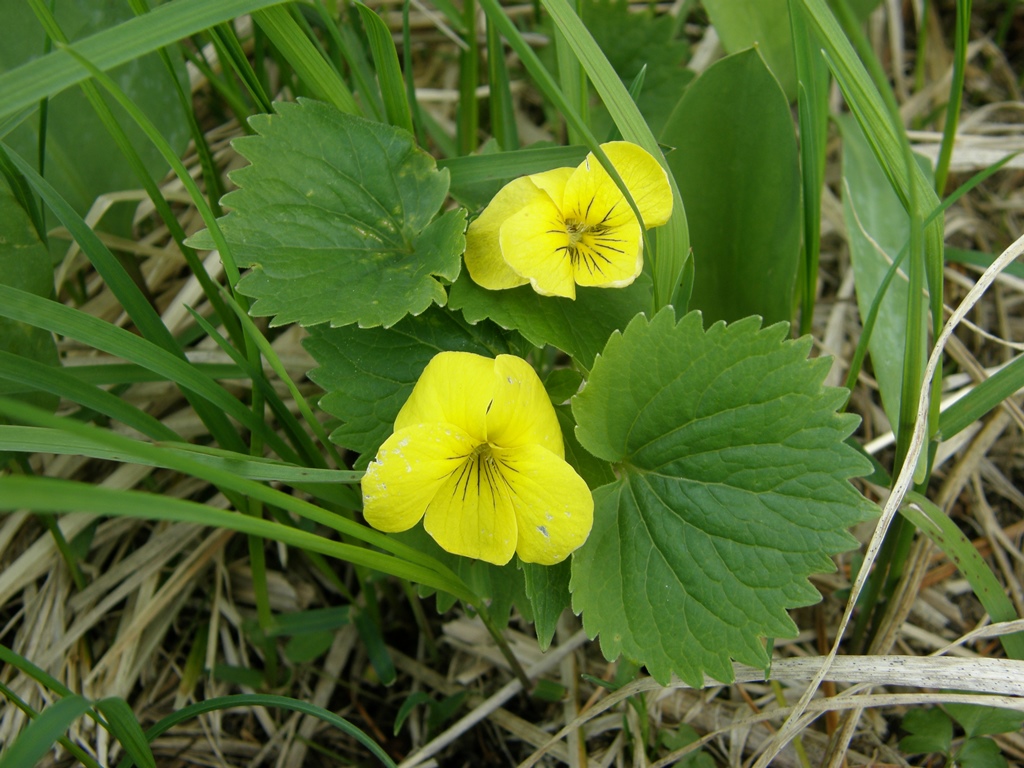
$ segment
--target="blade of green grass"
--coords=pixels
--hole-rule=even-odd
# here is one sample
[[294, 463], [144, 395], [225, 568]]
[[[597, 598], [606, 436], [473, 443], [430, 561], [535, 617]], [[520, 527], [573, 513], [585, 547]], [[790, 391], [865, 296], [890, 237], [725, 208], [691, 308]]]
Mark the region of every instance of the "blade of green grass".
[[[159, 6], [150, 13], [130, 20], [76, 42], [73, 48], [104, 71], [138, 58], [215, 25], [274, 4], [281, 0], [222, 0], [214, 4], [207, 0], [178, 0]], [[6, 117], [28, 107], [34, 107], [41, 99], [50, 97], [90, 76], [89, 71], [78, 63], [66, 50], [57, 50], [0, 75], [0, 118]]]
[[156, 419], [109, 392], [87, 384], [58, 368], [0, 350], [0, 378], [18, 382], [36, 391], [50, 392], [122, 423], [155, 440], [170, 441], [183, 440], [179, 435]]
[[[361, 480], [363, 472], [301, 467], [214, 448], [178, 443], [161, 445], [164, 451], [225, 472], [230, 472], [251, 480], [285, 483], [294, 487], [300, 484], [356, 484]], [[112, 448], [103, 443], [55, 429], [12, 425], [0, 425], [0, 450], [32, 453], [85, 456], [93, 458], [167, 468], [174, 468], [165, 461], [155, 461], [152, 455], [143, 455], [130, 449]]]
[[479, 81], [479, 45], [476, 32], [476, 21], [477, 5], [476, 0], [463, 0], [463, 22], [467, 31], [465, 37], [467, 48], [459, 51], [459, 98], [457, 110], [457, 138], [460, 155], [469, 155], [477, 149], [479, 125], [479, 105], [476, 92]]
[[962, 104], [966, 70], [967, 48], [969, 40], [971, 21], [971, 0], [956, 0], [956, 26], [952, 81], [950, 85], [950, 95], [946, 110], [942, 139], [935, 172], [935, 190], [940, 196], [944, 193]]
[[[211, 207], [218, 216], [223, 213], [219, 208], [219, 200], [224, 192], [220, 176], [216, 169], [209, 145], [197, 121], [192, 105], [191, 95], [187, 93], [176, 75], [175, 68], [167, 48], [161, 48], [158, 52], [168, 74], [168, 81], [177, 96], [189, 128], [193, 143], [199, 158], [209, 202]], [[136, 16], [142, 16], [150, 12], [147, 0], [128, 0]]]
[[413, 132], [412, 116], [396, 48], [389, 28], [375, 11], [357, 1], [356, 6], [366, 31], [379, 82], [387, 119], [390, 124]]
[[264, 88], [260, 78], [250, 63], [249, 58], [238, 39], [232, 24], [219, 24], [208, 30], [220, 62], [228, 65], [248, 92], [257, 109], [262, 112], [269, 112], [272, 108], [271, 99]]
[[[232, 347], [216, 329], [191, 308], [190, 312], [195, 320], [230, 358], [248, 372], [253, 385], [261, 392], [283, 428], [287, 432], [296, 451], [303, 456], [305, 465], [326, 467], [326, 463], [313, 443], [266, 377], [261, 369], [257, 369], [248, 362], [242, 354]], [[249, 320], [245, 330], [251, 340], [264, 339], [260, 349], [271, 347]], [[238, 317], [248, 319], [244, 312], [238, 310]], [[293, 385], [285, 371], [283, 380]], [[300, 402], [306, 403], [300, 396]], [[339, 460], [338, 465], [343, 465]]]
[[[204, 480], [216, 486], [279, 508], [395, 555], [418, 568], [432, 570], [437, 580], [446, 582], [442, 589], [474, 604], [479, 601], [457, 575], [437, 560], [380, 532], [292, 496], [168, 450], [162, 446], [150, 445], [70, 419], [57, 417], [37, 408], [0, 397], [0, 415], [14, 417], [30, 425], [62, 430], [72, 434], [145, 459], [158, 466], [163, 466]], [[361, 560], [354, 562], [391, 573]], [[6, 498], [0, 493], [0, 504], [6, 503]], [[32, 482], [43, 478], [26, 478]], [[266, 522], [245, 518], [255, 523]], [[364, 553], [369, 550], [353, 548]]]
[[314, 6], [322, 23], [333, 43], [344, 59], [349, 69], [357, 93], [360, 97], [369, 118], [381, 123], [384, 118], [384, 105], [375, 79], [373, 70], [368, 63], [362, 42], [352, 24], [337, 23], [331, 17], [321, 0], [314, 0]]
[[988, 378], [980, 383], [966, 395], [951, 405], [939, 416], [939, 437], [943, 440], [950, 439], [975, 421], [981, 418], [1024, 387], [1024, 354], [1019, 356]]
[[[555, 28], [554, 35], [557, 69], [559, 83], [568, 101], [575, 105], [581, 119], [585, 124], [590, 125], [589, 108], [589, 89], [586, 74], [561, 30]], [[584, 140], [577, 128], [570, 123], [567, 127], [568, 140], [570, 144], [581, 144]]]
[[88, 711], [90, 707], [89, 703], [83, 696], [69, 695], [52, 704], [40, 713], [16, 739], [7, 748], [0, 760], [0, 768], [25, 768], [36, 765], [75, 721]]
[[316, 98], [331, 104], [348, 114], [361, 115], [361, 111], [346, 83], [332, 65], [317, 49], [290, 14], [286, 6], [279, 5], [254, 12], [253, 18], [273, 44], [293, 68], [303, 83]]
[[[993, 622], [1008, 622], [1020, 619], [1003, 586], [970, 541], [953, 521], [939, 508], [925, 497], [915, 492], [908, 492], [899, 512], [931, 539], [957, 567], [970, 584], [974, 592]], [[1000, 636], [999, 640], [1008, 656], [1013, 659], [1024, 660], [1024, 631]]]
[[[223, 307], [215, 291], [214, 284], [194, 250], [185, 244], [186, 233], [156, 183], [149, 174], [141, 157], [132, 144], [128, 136], [108, 105], [102, 98], [98, 89], [92, 82], [87, 81], [80, 84], [82, 89], [97, 115], [119, 148], [152, 202], [159, 216], [167, 227], [186, 260], [218, 314], [223, 317]], [[152, 322], [156, 315], [136, 286], [135, 294], [125, 290], [124, 279], [110, 285], [122, 305], [133, 319], [142, 311], [149, 310], [147, 319]], [[53, 15], [42, 0], [28, 0], [51, 40], [61, 45], [67, 45], [68, 41]], [[124, 271], [119, 263], [100, 272], [106, 280], [114, 269]], [[172, 349], [178, 345], [169, 346], [170, 332], [164, 332], [167, 349]], [[108, 260], [101, 251], [99, 255], [106, 264]], [[48, 199], [48, 203], [56, 193], [51, 193]], [[129, 277], [128, 284], [135, 286]], [[152, 334], [156, 328], [150, 328]]]
[[431, 569], [405, 559], [381, 553], [367, 548], [339, 542], [289, 526], [236, 512], [228, 512], [194, 502], [142, 492], [110, 489], [77, 482], [50, 478], [11, 476], [0, 478], [0, 510], [9, 512], [21, 509], [54, 513], [84, 512], [99, 515], [196, 524], [234, 531], [325, 555], [448, 592], [455, 590], [458, 597], [466, 600], [471, 594]]
[[[268, 707], [277, 708], [313, 716], [351, 736], [357, 740], [388, 768], [395, 768], [395, 764], [382, 748], [360, 729], [337, 715], [325, 709], [303, 701], [282, 696], [266, 694], [241, 694], [214, 698], [185, 707], [162, 719], [146, 731], [146, 739], [152, 741], [178, 724], [210, 712], [248, 707]], [[131, 768], [131, 763], [126, 757], [116, 768]]]
[[790, 0], [789, 9], [797, 75], [798, 114], [803, 195], [803, 245], [801, 273], [801, 288], [800, 335], [811, 333], [817, 288], [820, 249], [821, 197], [823, 191], [828, 120], [828, 71], [807, 25], [804, 7], [796, 0]]
[[94, 706], [103, 716], [107, 723], [107, 729], [120, 743], [128, 755], [142, 768], [157, 768], [156, 762], [144, 733], [131, 708], [125, 700], [117, 697], [109, 697], [96, 702]]
[[449, 169], [452, 185], [462, 185], [467, 186], [489, 181], [504, 181], [523, 175], [538, 173], [560, 167], [576, 166], [587, 156], [588, 148], [580, 146], [529, 148], [493, 154], [451, 158], [439, 160], [437, 164], [439, 168]]
[[[85, 313], [7, 286], [0, 285], [0, 315], [36, 326], [90, 345], [94, 348], [125, 359], [154, 371], [179, 385], [185, 391], [194, 393], [262, 437], [281, 457], [294, 463], [301, 463], [293, 451], [260, 419], [255, 416], [239, 401], [210, 379], [197, 371], [187, 361], [140, 337]], [[240, 447], [226, 446], [240, 453], [246, 451], [243, 443]]]
[[[185, 355], [156, 312], [113, 255], [73, 209], [31, 166], [13, 152], [7, 151], [8, 157], [36, 190], [72, 235], [145, 338], [185, 364]], [[244, 445], [237, 433], [221, 411], [211, 407], [201, 398], [183, 388], [183, 393], [218, 442], [227, 449], [240, 450]], [[219, 295], [215, 292], [210, 300], [221, 303]], [[22, 321], [34, 324], [31, 318]], [[197, 277], [202, 280], [200, 272]]]
[[323, 426], [313, 413], [306, 400], [288, 373], [270, 342], [260, 331], [242, 308], [227, 297], [227, 304], [235, 313], [246, 332], [256, 345], [264, 358], [288, 389], [297, 408], [311, 430], [334, 461], [336, 466], [344, 466], [344, 462], [329, 438]]
[[491, 131], [502, 150], [507, 151], [518, 149], [519, 140], [510, 86], [510, 80], [506, 64], [503, 44], [498, 30], [491, 21], [486, 21], [486, 33], [488, 81], [490, 90], [489, 104]]

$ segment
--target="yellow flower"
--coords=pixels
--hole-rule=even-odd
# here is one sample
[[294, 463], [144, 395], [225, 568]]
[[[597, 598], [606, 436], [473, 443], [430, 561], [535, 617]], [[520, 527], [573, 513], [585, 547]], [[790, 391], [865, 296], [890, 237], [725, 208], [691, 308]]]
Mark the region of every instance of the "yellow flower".
[[503, 565], [517, 553], [522, 561], [548, 565], [562, 561], [586, 540], [592, 526], [593, 500], [586, 482], [564, 460], [564, 447], [556, 415], [545, 390], [532, 367], [521, 358], [500, 354], [495, 360], [466, 352], [441, 352], [430, 361], [396, 419], [394, 432], [382, 445], [362, 480], [365, 520], [374, 527], [387, 533], [408, 530], [423, 518], [426, 531], [448, 552]]
[[[516, 179], [501, 190], [467, 230], [466, 265], [472, 279], [484, 288], [497, 291], [530, 283], [539, 294], [575, 298], [575, 286], [625, 287], [641, 273], [643, 262], [642, 228], [621, 192], [599, 161], [591, 154], [576, 168], [561, 168]], [[672, 211], [672, 194], [665, 171], [651, 155], [637, 145], [627, 142], [612, 142], [601, 145], [632, 195], [647, 229], [666, 223]]]

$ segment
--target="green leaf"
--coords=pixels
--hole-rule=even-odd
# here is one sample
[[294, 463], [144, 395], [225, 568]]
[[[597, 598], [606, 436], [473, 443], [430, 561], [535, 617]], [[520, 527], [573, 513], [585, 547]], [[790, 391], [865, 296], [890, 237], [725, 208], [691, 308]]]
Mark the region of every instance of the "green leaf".
[[[626, 0], [593, 0], [583, 4], [582, 18], [596, 41], [625, 85], [632, 83], [646, 66], [642, 89], [634, 101], [653, 132], [657, 135], [693, 77], [692, 71], [682, 67], [690, 51], [686, 40], [673, 38], [677, 23], [671, 15], [654, 13], [653, 6], [634, 13]], [[597, 136], [605, 136], [615, 127], [604, 105], [599, 105], [591, 111], [591, 121]]]
[[113, 697], [97, 701], [94, 708], [99, 711], [107, 722], [111, 733], [121, 744], [124, 749], [132, 758], [139, 768], [156, 768], [156, 763], [148, 742], [132, 709], [124, 699]]
[[[177, 0], [164, 4], [147, 14], [134, 18], [75, 43], [74, 48], [83, 56], [104, 71], [125, 63], [215, 25], [254, 11], [262, 7], [275, 4], [279, 0], [225, 0], [215, 3], [204, 0]], [[65, 50], [54, 50], [44, 56], [15, 68], [0, 73], [0, 92], [5, 96], [0, 102], [0, 118], [8, 117], [89, 77], [91, 72]]]
[[[1005, 589], [988, 564], [957, 524], [941, 509], [925, 497], [912, 491], [907, 494], [906, 503], [900, 507], [900, 513], [933, 541], [957, 567], [969, 583], [975, 595], [994, 622], [1008, 622], [1018, 620], [1017, 612]], [[1024, 632], [1001, 635], [999, 639], [1008, 657], [1024, 661]]]
[[46, 708], [7, 748], [0, 760], [0, 768], [24, 768], [34, 765], [52, 748], [54, 744], [68, 729], [72, 723], [88, 711], [90, 703], [80, 695], [69, 695]]
[[650, 320], [638, 316], [622, 334], [614, 334], [596, 363], [586, 388], [572, 400], [580, 443], [595, 456], [617, 463], [618, 480], [595, 491], [595, 526], [588, 540], [573, 556], [573, 606], [591, 637], [599, 634], [606, 659], [621, 654], [644, 665], [661, 682], [675, 673], [691, 685], [702, 684], [704, 672], [725, 683], [734, 679], [730, 658], [755, 667], [768, 665], [764, 637], [791, 637], [797, 630], [785, 610], [815, 602], [821, 597], [805, 577], [835, 568], [829, 556], [857, 544], [846, 528], [878, 512], [847, 480], [871, 471], [867, 462], [842, 441], [856, 428], [858, 417], [835, 413], [846, 400], [846, 390], [821, 386], [831, 364], [829, 358], [807, 359], [811, 338], [788, 341], [786, 323], [761, 329], [758, 317], [727, 325], [720, 323], [703, 332], [700, 313], [689, 313], [677, 324], [669, 308]]
[[962, 768], [1007, 768], [1008, 762], [995, 741], [987, 738], [972, 738], [965, 741], [955, 755], [956, 764]]
[[[415, 146], [412, 136], [399, 129], [348, 115], [324, 103], [304, 100], [276, 105], [277, 115], [256, 115], [250, 122], [259, 135], [236, 140], [237, 150], [252, 163], [231, 176], [241, 189], [228, 194], [223, 203], [234, 210], [220, 221], [224, 234], [241, 263], [254, 267], [240, 282], [237, 290], [256, 299], [250, 314], [274, 317], [274, 326], [288, 323], [375, 326], [392, 326], [408, 314], [420, 314], [432, 304], [446, 304], [445, 289], [436, 277], [454, 280], [459, 274], [464, 247], [465, 211], [458, 209], [434, 218], [448, 191], [448, 172], [438, 171], [432, 158]], [[207, 236], [192, 239], [199, 247], [210, 247]]]
[[[53, 273], [49, 253], [38, 237], [28, 215], [18, 202], [4, 177], [0, 174], [0, 282], [47, 299], [53, 292]], [[53, 336], [45, 330], [16, 320], [0, 317], [0, 351], [23, 357], [30, 361], [50, 366], [59, 366], [59, 360]], [[59, 398], [47, 392], [38, 391], [19, 396], [21, 400], [52, 411], [56, 409]]]
[[[242, 707], [251, 707], [260, 706], [278, 708], [314, 717], [346, 734], [355, 738], [375, 756], [382, 763], [389, 768], [395, 768], [395, 763], [379, 745], [360, 729], [348, 721], [328, 710], [301, 700], [282, 696], [267, 694], [239, 694], [208, 699], [178, 710], [165, 717], [147, 730], [146, 737], [152, 741], [175, 726], [205, 713]], [[127, 760], [119, 763], [118, 768], [127, 768]]]
[[[856, 287], [857, 302], [862, 317], [866, 317], [890, 266], [906, 243], [910, 232], [908, 216], [867, 143], [856, 121], [849, 116], [837, 117], [843, 138], [844, 219], [846, 223]], [[891, 424], [897, 424], [900, 411], [900, 398], [903, 376], [905, 339], [908, 327], [907, 310], [908, 281], [905, 263], [881, 300], [875, 327], [868, 345], [875, 377], [879, 384], [883, 406]], [[921, 323], [924, 327], [927, 309], [923, 306]]]
[[910, 734], [900, 740], [899, 747], [904, 753], [912, 754], [937, 752], [948, 755], [951, 747], [953, 729], [951, 719], [939, 708], [912, 709], [903, 719], [902, 728]]
[[292, 636], [285, 645], [284, 652], [289, 661], [295, 664], [300, 664], [310, 662], [322, 656], [331, 646], [335, 636], [334, 632], [328, 631], [314, 631]]
[[793, 311], [793, 298], [800, 255], [801, 216], [800, 181], [797, 147], [789, 104], [757, 50], [752, 49], [727, 57], [712, 66], [689, 88], [661, 133], [662, 142], [676, 148], [666, 156], [677, 182], [688, 213], [696, 276], [689, 308], [702, 310], [709, 321], [731, 321], [756, 313], [768, 322], [790, 321]]
[[320, 366], [309, 373], [309, 378], [326, 391], [319, 406], [344, 422], [331, 433], [331, 441], [362, 454], [356, 467], [364, 468], [393, 429], [395, 419], [427, 363], [440, 351], [466, 351], [492, 357], [509, 351], [502, 331], [488, 322], [470, 326], [451, 313], [430, 309], [419, 317], [406, 319], [391, 328], [314, 327], [303, 344]]
[[361, 3], [355, 3], [365, 28], [376, 68], [389, 124], [402, 128], [411, 133], [413, 129], [411, 112], [398, 59], [397, 50], [389, 28], [374, 10]]
[[962, 726], [967, 736], [971, 738], [991, 734], [1011, 733], [1020, 729], [1024, 723], [1024, 712], [1001, 708], [978, 705], [950, 703], [944, 705], [945, 711]]
[[547, 566], [530, 563], [519, 563], [524, 575], [526, 594], [532, 606], [536, 633], [540, 649], [544, 652], [549, 648], [557, 627], [557, 622], [564, 611], [570, 604], [569, 584], [571, 573], [570, 561], [567, 560], [552, 566]]
[[397, 676], [393, 661], [387, 648], [379, 626], [366, 610], [357, 610], [352, 612], [352, 618], [373, 667], [381, 683], [386, 686], [392, 685], [395, 681]]
[[[501, 630], [508, 625], [511, 608], [515, 605], [527, 620], [532, 621], [531, 606], [526, 594], [523, 574], [517, 566], [517, 559], [501, 566], [452, 554], [442, 549], [425, 531], [422, 524], [418, 524], [410, 530], [388, 536], [412, 547], [447, 566], [478, 596], [488, 604], [488, 613]], [[452, 595], [438, 592], [436, 598], [438, 613], [443, 613], [454, 605], [456, 598]], [[420, 595], [430, 594], [431, 590], [420, 588]]]
[[622, 329], [637, 313], [651, 305], [651, 281], [645, 272], [631, 285], [622, 289], [578, 288], [575, 301], [565, 298], [540, 296], [529, 285], [509, 290], [489, 291], [476, 285], [465, 272], [451, 287], [448, 307], [461, 310], [467, 321], [475, 323], [488, 318], [502, 327], [519, 331], [527, 340], [538, 346], [550, 344], [566, 352], [584, 366], [589, 368], [613, 331]]
[[[45, 176], [77, 213], [84, 215], [100, 194], [138, 187], [140, 181], [80, 89], [71, 89], [52, 98], [48, 104], [45, 140], [46, 155]], [[110, 72], [142, 111], [157, 121], [163, 134], [179, 154], [185, 150], [189, 135], [186, 120], [163, 63], [157, 55], [137, 57]], [[0, 69], [6, 72], [42, 55], [45, 35], [29, 4], [22, 0], [0, 0]], [[112, 28], [135, 17], [126, 3], [111, 3], [106, 0], [83, 0], [73, 3], [60, 3], [53, 9], [65, 34], [74, 42]], [[141, 157], [149, 174], [156, 179], [164, 175], [168, 166], [127, 114], [109, 97], [105, 99]], [[25, 158], [38, 157], [39, 115], [38, 111], [12, 131], [5, 141]], [[130, 234], [134, 204], [119, 206], [103, 218], [104, 230], [123, 235]], [[171, 53], [179, 81], [188, 84], [183, 62], [177, 51]]]
[[[797, 90], [797, 76], [789, 17], [788, 0], [759, 0], [755, 4], [745, 0], [703, 0], [703, 4], [725, 50], [731, 54], [755, 46], [763, 56], [766, 63], [781, 85], [789, 101], [795, 100]], [[761, 120], [750, 121], [756, 126]]]

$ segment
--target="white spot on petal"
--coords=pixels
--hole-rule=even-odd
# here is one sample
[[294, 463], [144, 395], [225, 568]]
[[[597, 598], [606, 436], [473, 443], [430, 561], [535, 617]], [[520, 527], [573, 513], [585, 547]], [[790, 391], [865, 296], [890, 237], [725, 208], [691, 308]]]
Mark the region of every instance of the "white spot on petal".
[[549, 538], [549, 534], [547, 530], [546, 526], [540, 525], [542, 526], [537, 526], [537, 530], [546, 538]]

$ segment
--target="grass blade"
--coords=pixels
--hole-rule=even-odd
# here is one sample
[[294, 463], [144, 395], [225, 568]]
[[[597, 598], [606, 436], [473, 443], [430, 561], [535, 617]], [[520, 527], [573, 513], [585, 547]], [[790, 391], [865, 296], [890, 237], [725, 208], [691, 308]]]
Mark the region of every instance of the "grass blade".
[[48, 707], [29, 725], [7, 749], [0, 760], [0, 768], [24, 768], [35, 765], [53, 746], [56, 741], [65, 734], [71, 724], [88, 711], [90, 706], [86, 699], [76, 694], [61, 699]]
[[[1019, 618], [1013, 604], [1003, 587], [979, 553], [960, 529], [943, 511], [925, 497], [914, 492], [907, 492], [906, 501], [900, 509], [900, 513], [931, 539], [957, 567], [970, 584], [973, 591], [994, 622], [1010, 622]], [[1024, 631], [999, 637], [1008, 657], [1019, 660], [1024, 659]]]
[[[0, 315], [24, 322], [88, 344], [94, 348], [125, 359], [156, 372], [179, 385], [183, 390], [194, 393], [261, 436], [283, 458], [299, 464], [298, 458], [282, 439], [239, 401], [210, 379], [193, 368], [187, 361], [140, 337], [75, 309], [5, 286], [0, 285]], [[241, 453], [246, 449], [243, 443], [239, 448], [224, 446]]]
[[347, 85], [335, 69], [320, 53], [289, 13], [285, 6], [277, 5], [254, 13], [253, 18], [274, 45], [291, 65], [302, 82], [316, 98], [332, 104], [344, 112], [361, 116], [361, 111]]
[[156, 419], [107, 391], [84, 383], [60, 368], [49, 366], [24, 357], [0, 350], [0, 377], [23, 384], [33, 391], [43, 391], [52, 393], [116, 420], [138, 431], [154, 440], [179, 441], [183, 438]]
[[[277, 3], [280, 0], [225, 0], [215, 3], [204, 0], [178, 0], [158, 7], [148, 14], [130, 20], [76, 42], [73, 49], [105, 71], [188, 37], [214, 25]], [[0, 119], [12, 115], [89, 77], [90, 72], [75, 60], [67, 49], [57, 50], [0, 75]]]
[[412, 117], [396, 48], [390, 30], [377, 13], [362, 3], [355, 3], [365, 28], [376, 70], [388, 122], [393, 125], [413, 133]]
[[[253, 480], [284, 483], [295, 487], [301, 484], [357, 484], [364, 474], [358, 471], [311, 468], [291, 465], [214, 448], [177, 443], [160, 446], [164, 455], [175, 455], [242, 478]], [[107, 444], [57, 429], [10, 425], [0, 425], [0, 450], [34, 453], [85, 456], [93, 458], [174, 469], [174, 462], [160, 461], [148, 453], [144, 455], [129, 448], [111, 448]]]
[[107, 729], [120, 743], [128, 755], [142, 768], [157, 768], [156, 762], [144, 733], [131, 708], [124, 699], [112, 697], [97, 701], [94, 706], [103, 716], [107, 723]]
[[[351, 736], [362, 744], [388, 768], [395, 768], [395, 764], [382, 748], [360, 729], [332, 712], [312, 704], [288, 697], [266, 694], [241, 694], [214, 698], [185, 707], [164, 718], [147, 730], [146, 737], [150, 742], [176, 725], [206, 713], [215, 711], [257, 706], [278, 708], [313, 716]], [[131, 763], [124, 759], [117, 768], [130, 768]]]
[[[475, 605], [478, 600], [460, 578], [442, 563], [410, 546], [366, 526], [264, 485], [245, 479], [230, 471], [224, 471], [168, 450], [162, 446], [150, 445], [70, 419], [53, 416], [40, 409], [0, 397], [0, 415], [11, 417], [34, 426], [58, 429], [117, 450], [140, 456], [158, 466], [166, 466], [182, 473], [203, 479], [221, 489], [226, 489], [305, 518], [349, 537], [391, 553], [419, 567], [429, 569], [447, 585], [440, 588]], [[8, 502], [0, 493], [0, 505]], [[22, 478], [31, 481], [43, 482], [38, 478]], [[265, 522], [245, 518], [261, 525]], [[368, 550], [354, 548], [360, 553]]]

